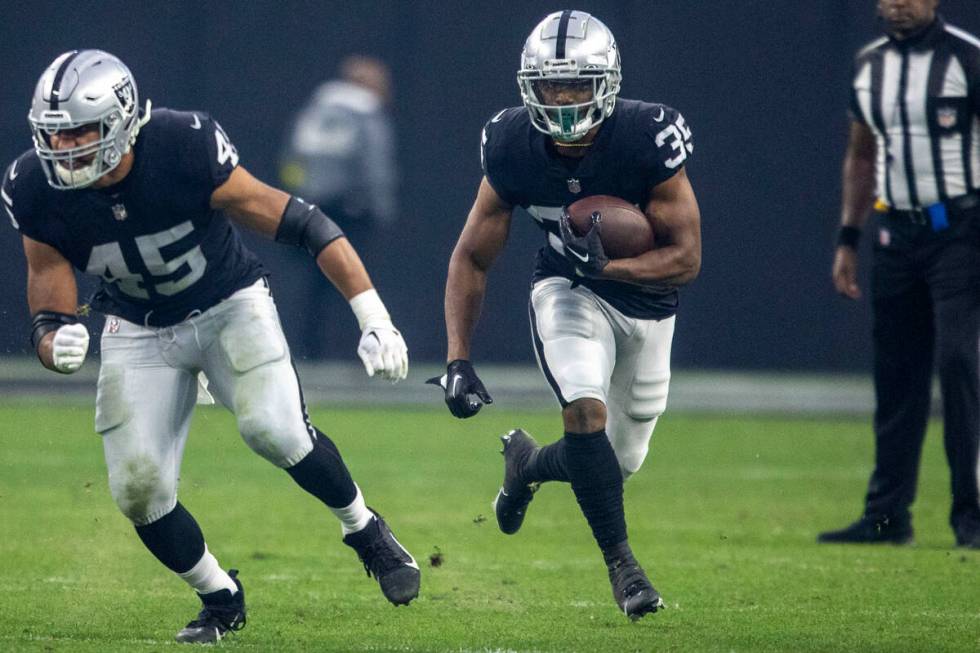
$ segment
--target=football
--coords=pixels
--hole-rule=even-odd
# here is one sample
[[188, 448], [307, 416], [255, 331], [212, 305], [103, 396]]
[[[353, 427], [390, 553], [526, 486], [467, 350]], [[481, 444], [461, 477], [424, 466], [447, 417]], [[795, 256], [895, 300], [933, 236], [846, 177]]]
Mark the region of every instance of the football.
[[567, 209], [573, 230], [580, 236], [585, 235], [591, 227], [593, 214], [598, 213], [601, 242], [608, 258], [632, 258], [654, 248], [654, 234], [648, 219], [642, 211], [634, 205], [620, 198], [606, 195], [597, 195], [583, 198], [569, 205]]

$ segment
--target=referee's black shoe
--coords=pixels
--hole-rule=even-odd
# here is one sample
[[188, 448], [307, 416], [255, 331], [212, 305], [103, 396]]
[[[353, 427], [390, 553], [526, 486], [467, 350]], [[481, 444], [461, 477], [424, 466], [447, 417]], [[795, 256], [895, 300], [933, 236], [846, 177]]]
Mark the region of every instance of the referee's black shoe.
[[503, 484], [492, 503], [500, 530], [506, 534], [514, 534], [519, 530], [523, 522], [527, 508], [539, 486], [537, 483], [528, 483], [522, 476], [530, 455], [540, 447], [532, 437], [521, 429], [515, 429], [500, 437], [504, 447], [501, 452], [504, 457], [505, 467]]
[[980, 516], [971, 515], [959, 518], [954, 526], [957, 546], [973, 549], [980, 549]]
[[913, 531], [909, 514], [895, 516], [883, 516], [865, 515], [850, 525], [840, 530], [828, 531], [819, 534], [817, 539], [819, 543], [889, 544], [904, 545], [913, 543]]

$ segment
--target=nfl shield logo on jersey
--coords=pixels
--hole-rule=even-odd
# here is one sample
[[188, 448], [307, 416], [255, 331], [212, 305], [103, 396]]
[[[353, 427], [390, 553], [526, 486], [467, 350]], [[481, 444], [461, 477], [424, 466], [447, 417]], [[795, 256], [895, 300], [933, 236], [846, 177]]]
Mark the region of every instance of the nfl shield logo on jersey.
[[570, 192], [576, 194], [580, 193], [582, 189], [580, 184], [580, 180], [576, 178], [568, 178], [567, 181], [568, 188]]
[[128, 216], [126, 208], [123, 204], [114, 204], [112, 208], [114, 218], [118, 221], [124, 221]]
[[941, 107], [937, 109], [936, 119], [939, 126], [945, 129], [953, 128], [957, 122], [957, 110], [952, 107]]

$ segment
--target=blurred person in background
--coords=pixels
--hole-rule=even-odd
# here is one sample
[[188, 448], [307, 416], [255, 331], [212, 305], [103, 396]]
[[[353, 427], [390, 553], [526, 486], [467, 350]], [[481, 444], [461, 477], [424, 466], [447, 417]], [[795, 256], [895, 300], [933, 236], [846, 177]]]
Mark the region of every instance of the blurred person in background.
[[907, 544], [914, 540], [910, 509], [915, 497], [920, 458], [930, 410], [934, 357], [938, 362], [943, 404], [944, 444], [951, 473], [952, 503], [949, 518], [958, 547], [980, 548], [980, 504], [978, 498], [978, 441], [980, 437], [980, 396], [978, 392], [978, 339], [980, 335], [980, 39], [945, 22], [937, 12], [938, 0], [878, 0], [878, 10], [887, 34], [862, 49], [856, 58], [852, 88], [850, 140], [844, 163], [841, 225], [832, 272], [836, 291], [853, 300], [862, 297], [857, 281], [859, 235], [870, 212], [876, 216], [872, 287], [874, 370], [877, 405], [875, 415], [875, 467], [868, 486], [863, 515], [848, 527], [819, 534], [819, 542]]
[[[389, 110], [392, 99], [391, 75], [387, 66], [378, 59], [360, 55], [344, 58], [339, 67], [340, 77], [321, 84], [299, 112], [288, 136], [279, 174], [283, 187], [315, 204], [338, 224], [369, 266], [374, 262], [384, 230], [395, 222], [397, 173], [394, 136]], [[340, 306], [339, 299], [322, 277], [311, 272], [298, 255], [286, 263], [289, 289], [284, 300], [284, 313], [301, 312], [303, 317], [286, 329], [300, 357], [320, 358], [337, 355], [336, 338], [325, 338], [324, 329]]]

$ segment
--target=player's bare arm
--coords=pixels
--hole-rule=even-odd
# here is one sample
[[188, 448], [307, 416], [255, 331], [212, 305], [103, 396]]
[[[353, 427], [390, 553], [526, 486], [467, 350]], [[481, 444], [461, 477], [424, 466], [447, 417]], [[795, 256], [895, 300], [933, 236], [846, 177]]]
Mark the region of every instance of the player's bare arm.
[[481, 182], [477, 196], [451, 257], [445, 296], [445, 314], [448, 342], [447, 361], [469, 358], [471, 335], [479, 318], [485, 293], [487, 272], [504, 246], [509, 232], [513, 208], [501, 199], [485, 177]]
[[448, 344], [447, 351], [447, 371], [445, 377], [428, 380], [443, 387], [447, 406], [455, 417], [463, 419], [476, 415], [484, 405], [494, 402], [477, 375], [469, 359], [472, 333], [479, 318], [485, 293], [487, 274], [494, 261], [504, 246], [508, 235], [513, 208], [500, 197], [485, 177], [481, 181], [476, 198], [450, 260], [445, 297], [445, 314]]
[[[75, 276], [70, 262], [53, 247], [23, 235], [23, 245], [28, 267], [27, 291], [29, 308], [32, 315], [55, 314], [69, 316], [75, 316], [77, 301], [77, 290]], [[66, 371], [55, 367], [53, 345], [58, 329], [51, 329], [42, 335], [37, 343], [37, 355], [46, 368], [56, 371]]]
[[408, 369], [407, 347], [399, 331], [394, 327], [387, 309], [374, 288], [363, 263], [338, 226], [316, 207], [259, 181], [239, 165], [232, 172], [227, 180], [211, 194], [211, 207], [222, 210], [235, 222], [280, 242], [305, 247], [314, 257], [321, 270], [349, 302], [362, 332], [358, 353], [370, 377], [377, 373], [383, 378], [393, 381], [404, 379]]
[[[224, 210], [236, 223], [271, 238], [276, 237], [291, 196], [258, 180], [242, 167], [237, 166], [226, 182], [215, 190], [211, 198], [211, 208]], [[343, 296], [348, 300], [373, 287], [369, 276], [358, 255], [347, 239], [341, 236], [334, 239], [316, 255], [316, 261], [318, 266]]]
[[655, 186], [652, 190], [644, 211], [651, 223], [658, 245], [655, 249], [633, 258], [611, 260], [603, 270], [602, 277], [639, 284], [682, 286], [694, 280], [699, 273], [701, 264], [700, 212], [694, 192], [683, 167], [669, 179]]
[[858, 238], [873, 205], [874, 199], [876, 144], [871, 128], [859, 121], [852, 121], [850, 129], [849, 142], [843, 165], [841, 224], [841, 236], [844, 240], [836, 248], [832, 271], [833, 282], [837, 292], [851, 299], [858, 299], [862, 296], [857, 281], [858, 256], [856, 246]]

